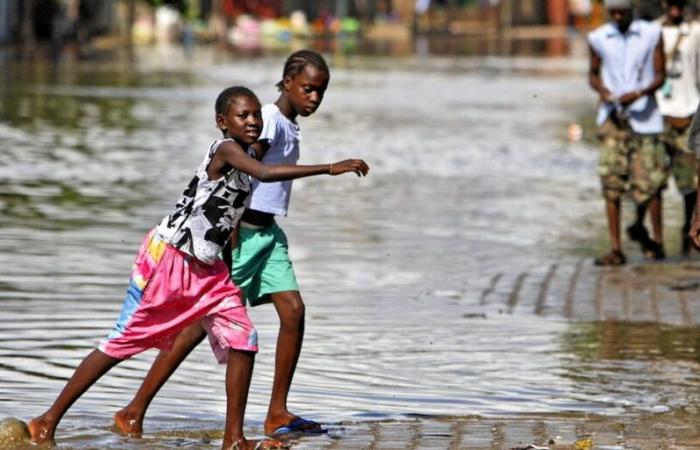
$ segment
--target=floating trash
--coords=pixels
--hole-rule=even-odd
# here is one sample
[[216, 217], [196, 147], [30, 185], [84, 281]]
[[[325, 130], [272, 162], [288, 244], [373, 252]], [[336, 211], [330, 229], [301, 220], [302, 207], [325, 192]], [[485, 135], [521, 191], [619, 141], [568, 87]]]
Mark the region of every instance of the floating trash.
[[20, 445], [29, 443], [30, 439], [30, 432], [25, 422], [13, 417], [10, 417], [0, 420], [0, 449], [14, 449], [20, 446]]

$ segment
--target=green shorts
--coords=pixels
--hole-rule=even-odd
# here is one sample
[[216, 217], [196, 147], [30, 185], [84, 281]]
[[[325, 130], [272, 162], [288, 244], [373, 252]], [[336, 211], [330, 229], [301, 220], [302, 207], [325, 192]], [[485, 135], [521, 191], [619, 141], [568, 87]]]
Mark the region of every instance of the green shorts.
[[233, 264], [231, 275], [234, 283], [242, 289], [249, 305], [254, 306], [270, 302], [270, 294], [286, 291], [298, 291], [299, 289], [288, 253], [288, 242], [283, 230], [274, 223], [269, 226], [261, 228], [249, 228], [242, 225], [239, 232], [239, 246], [233, 250], [232, 258]]
[[671, 171], [678, 189], [683, 195], [695, 192], [697, 183], [697, 159], [693, 151], [688, 148], [688, 140], [690, 132], [690, 126], [680, 129], [674, 128], [667, 125], [661, 138], [666, 147], [667, 152], [671, 160]]
[[612, 121], [608, 120], [599, 128], [599, 135], [601, 142], [600, 156], [598, 166], [598, 170], [601, 180], [604, 198], [611, 200], [620, 200], [626, 192], [630, 194], [635, 203], [642, 204], [665, 187], [669, 174], [669, 159], [664, 146], [661, 142], [658, 135], [644, 135], [636, 134], [627, 129], [621, 129], [614, 125]]

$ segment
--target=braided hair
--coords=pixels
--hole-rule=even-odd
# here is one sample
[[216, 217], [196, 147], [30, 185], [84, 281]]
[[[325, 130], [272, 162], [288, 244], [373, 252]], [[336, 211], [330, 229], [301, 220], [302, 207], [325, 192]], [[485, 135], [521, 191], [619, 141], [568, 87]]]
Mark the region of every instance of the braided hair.
[[284, 67], [282, 80], [277, 83], [276, 86], [279, 91], [282, 91], [285, 77], [293, 77], [301, 73], [307, 65], [311, 65], [321, 71], [325, 72], [330, 75], [328, 66], [322, 55], [314, 51], [308, 50], [300, 50], [291, 54], [286, 61]]

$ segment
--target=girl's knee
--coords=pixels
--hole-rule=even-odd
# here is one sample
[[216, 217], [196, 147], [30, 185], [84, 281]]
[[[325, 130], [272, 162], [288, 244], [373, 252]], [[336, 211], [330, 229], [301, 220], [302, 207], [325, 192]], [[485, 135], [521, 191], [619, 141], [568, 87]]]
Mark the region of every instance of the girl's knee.
[[283, 326], [288, 325], [294, 326], [304, 321], [305, 313], [305, 305], [301, 297], [296, 292], [296, 295], [290, 295], [285, 298], [275, 302], [280, 320]]
[[286, 318], [290, 320], [299, 321], [304, 319], [305, 315], [305, 306], [301, 298], [298, 298], [289, 303], [287, 309]]

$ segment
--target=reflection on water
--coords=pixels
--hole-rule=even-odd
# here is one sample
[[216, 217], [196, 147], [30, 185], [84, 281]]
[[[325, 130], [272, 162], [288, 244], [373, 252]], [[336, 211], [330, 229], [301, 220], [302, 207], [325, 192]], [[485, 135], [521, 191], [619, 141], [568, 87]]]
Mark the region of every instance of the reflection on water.
[[700, 411], [700, 396], [694, 387], [700, 383], [700, 375], [697, 370], [700, 359], [700, 332], [697, 327], [690, 328], [667, 326], [654, 323], [605, 322], [575, 324], [563, 335], [564, 351], [571, 354], [569, 364], [564, 365], [564, 375], [575, 383], [577, 394], [588, 400], [608, 404], [612, 407], [617, 407], [626, 413], [653, 413], [680, 411], [697, 415]]
[[[612, 321], [581, 313], [580, 305], [590, 305], [598, 273], [578, 261], [591, 255], [604, 233], [595, 169], [595, 153], [587, 143], [567, 144], [562, 130], [571, 119], [593, 108], [581, 60], [435, 57], [379, 60], [358, 58], [334, 59], [331, 85], [319, 114], [302, 120], [304, 135], [302, 162], [313, 163], [358, 156], [367, 159], [373, 170], [367, 179], [317, 177], [296, 182], [290, 218], [280, 220], [288, 234], [308, 313], [306, 340], [290, 400], [295, 412], [329, 423], [397, 418], [417, 414], [448, 416], [586, 413], [610, 415], [697, 409], [697, 330], [691, 326], [662, 325], [663, 319]], [[111, 61], [53, 66], [10, 62], [0, 76], [0, 303], [0, 416], [30, 417], [45, 408], [84, 355], [104, 336], [116, 319], [131, 264], [142, 235], [166, 213], [216, 133], [212, 103], [223, 86], [245, 82], [266, 102], [275, 99], [282, 57], [230, 58], [204, 52], [191, 62], [176, 53], [137, 54], [133, 66]], [[58, 442], [73, 448], [119, 448], [216, 447], [224, 413], [223, 372], [203, 345], [185, 362], [152, 405], [145, 427], [153, 432], [141, 444], [128, 442], [108, 432], [112, 413], [130, 399], [155, 354], [150, 352], [119, 365], [73, 407], [62, 423]], [[254, 434], [260, 433], [272, 379], [277, 320], [273, 308], [263, 307], [251, 311], [262, 340], [246, 419]], [[678, 216], [669, 215], [668, 225], [678, 227]], [[688, 292], [688, 310], [693, 310], [694, 292]]]

